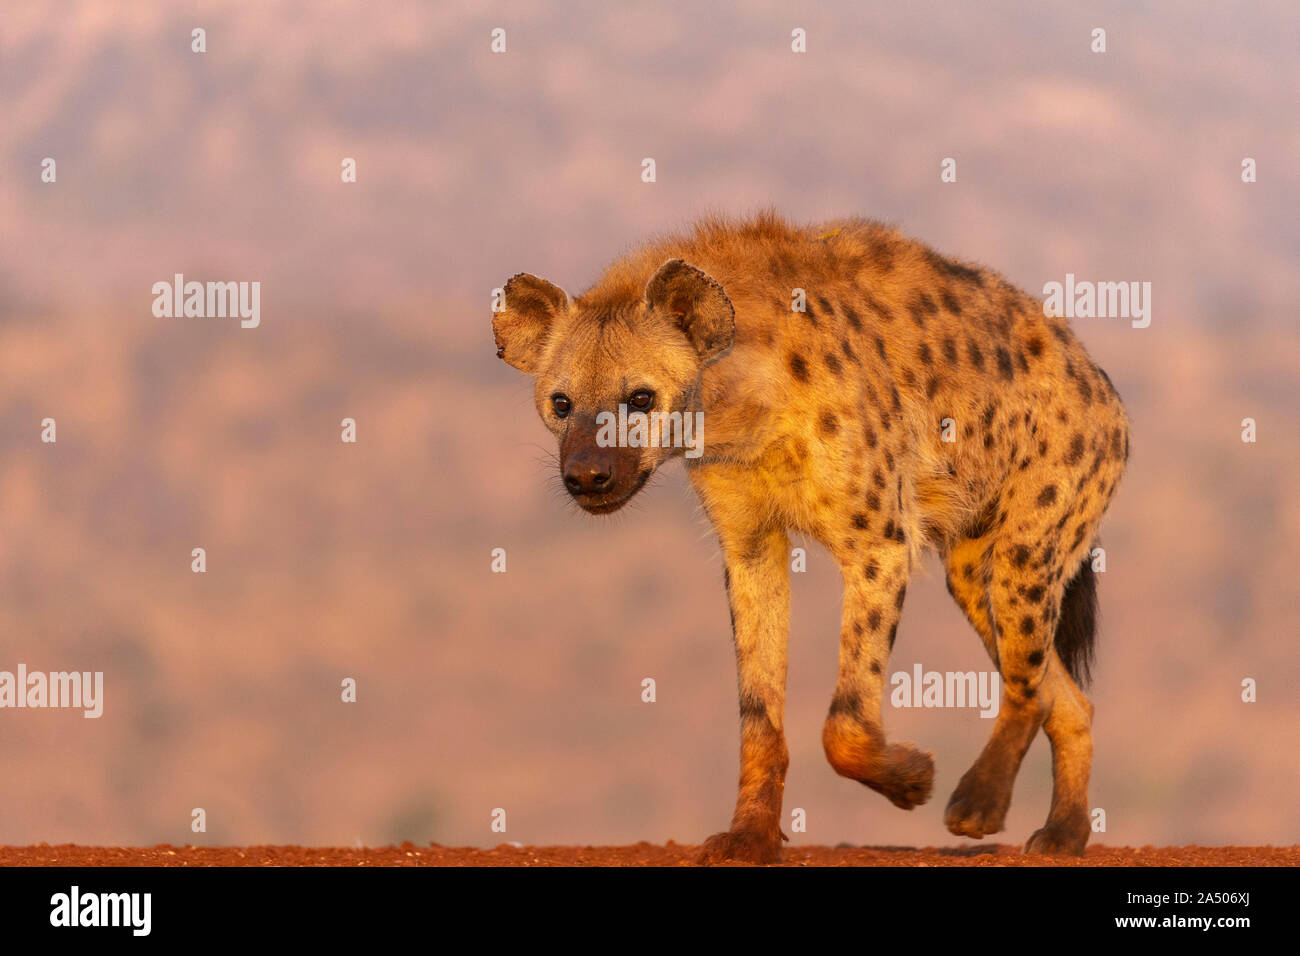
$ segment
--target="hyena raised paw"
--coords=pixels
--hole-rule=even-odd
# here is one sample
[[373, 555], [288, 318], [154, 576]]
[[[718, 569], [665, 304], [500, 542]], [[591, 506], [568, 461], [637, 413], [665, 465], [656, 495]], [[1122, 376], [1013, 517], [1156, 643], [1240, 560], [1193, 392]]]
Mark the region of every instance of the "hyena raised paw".
[[951, 797], [945, 811], [944, 824], [951, 833], [976, 839], [1003, 831], [1011, 799], [1011, 786], [1014, 776], [986, 774], [977, 767], [973, 767], [963, 775]]
[[879, 781], [863, 781], [867, 786], [881, 793], [897, 806], [904, 809], [912, 809], [928, 801], [932, 792], [935, 769], [933, 755], [906, 744], [890, 745], [886, 757], [886, 772]]
[[760, 864], [776, 863], [781, 861], [781, 835], [779, 831], [770, 832], [751, 829], [740, 829], [721, 832], [710, 837], [705, 841], [697, 858], [697, 864], [708, 865], [730, 861]]
[[853, 738], [829, 733], [823, 738], [828, 759], [837, 773], [859, 782], [889, 799], [895, 806], [910, 810], [926, 802], [931, 795], [935, 771], [933, 756], [909, 744], [893, 744], [878, 750], [863, 737], [853, 746]]

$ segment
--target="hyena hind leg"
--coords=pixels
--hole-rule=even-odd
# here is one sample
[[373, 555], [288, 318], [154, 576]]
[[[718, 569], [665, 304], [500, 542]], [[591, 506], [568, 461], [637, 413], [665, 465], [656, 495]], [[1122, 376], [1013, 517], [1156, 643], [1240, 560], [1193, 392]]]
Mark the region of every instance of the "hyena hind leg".
[[1093, 706], [1067, 671], [1054, 648], [1044, 682], [1046, 694], [1051, 697], [1051, 709], [1043, 725], [1052, 747], [1053, 787], [1051, 806], [1045, 825], [1030, 836], [1023, 849], [1027, 853], [1081, 855], [1090, 835], [1088, 788], [1093, 747], [1091, 732]]
[[1053, 795], [1047, 822], [1026, 841], [1025, 852], [1081, 855], [1090, 834], [1088, 787], [1093, 749], [1091, 731], [1093, 706], [1076, 681], [1074, 675], [1086, 680], [1096, 628], [1096, 580], [1088, 557], [1066, 586], [1055, 642], [1044, 681], [1044, 695], [1050, 707], [1044, 727], [1052, 747], [1053, 771]]
[[995, 540], [991, 533], [964, 538], [954, 544], [944, 556], [947, 586], [950, 594], [969, 620], [1004, 679], [1003, 695], [991, 738], [975, 763], [962, 777], [950, 798], [945, 811], [945, 826], [956, 835], [978, 838], [1002, 831], [1010, 804], [1015, 777], [1022, 759], [1042, 721], [1041, 702], [1032, 695], [1029, 699], [1020, 698], [1020, 706], [1007, 707], [1007, 671], [1001, 666], [1002, 646], [996, 621], [1000, 617], [995, 611], [993, 577], [1000, 567], [995, 558]]
[[[1018, 769], [1040, 726], [1046, 731], [1053, 753], [1053, 801], [1046, 824], [1026, 842], [1025, 852], [1081, 855], [1089, 834], [1087, 789], [1092, 755], [1091, 726], [1092, 706], [1069, 672], [1082, 666], [1070, 641], [1060, 644], [1062, 630], [1078, 629], [1080, 638], [1090, 643], [1094, 624], [1092, 570], [1085, 564], [1065, 588], [1057, 571], [1013, 545], [1002, 562], [995, 557], [990, 598], [991, 618], [970, 615], [977, 628], [990, 625], [996, 633], [997, 658], [1003, 681], [1002, 703], [989, 742], [955, 789], [945, 813], [945, 825], [955, 834], [978, 838], [1003, 830]], [[1070, 668], [1061, 658], [1060, 647], [1070, 653]]]

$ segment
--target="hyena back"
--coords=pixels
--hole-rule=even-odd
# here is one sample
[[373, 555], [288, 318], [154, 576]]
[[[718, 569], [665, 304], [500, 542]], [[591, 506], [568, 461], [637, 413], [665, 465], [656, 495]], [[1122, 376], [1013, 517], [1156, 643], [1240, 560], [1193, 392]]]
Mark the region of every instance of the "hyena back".
[[928, 800], [933, 782], [933, 758], [909, 744], [887, 743], [880, 714], [886, 671], [910, 574], [923, 547], [934, 547], [942, 557], [949, 590], [974, 627], [1003, 677], [1000, 707], [988, 743], [951, 795], [944, 821], [951, 832], [976, 838], [1002, 830], [1016, 772], [1040, 725], [1052, 745], [1054, 788], [1048, 820], [1026, 843], [1026, 852], [1081, 854], [1090, 830], [1088, 812], [1092, 705], [1084, 694], [1095, 634], [1095, 586], [1089, 552], [1128, 455], [1128, 424], [1117, 392], [1062, 319], [1046, 316], [1040, 303], [988, 270], [944, 257], [874, 221], [848, 220], [799, 228], [768, 213], [743, 222], [708, 220], [682, 235], [651, 243], [617, 261], [589, 291], [574, 300], [551, 283], [523, 273], [509, 280], [493, 323], [499, 357], [534, 376], [539, 415], [559, 440], [562, 480], [579, 505], [593, 514], [618, 510], [679, 447], [613, 447], [597, 438], [601, 411], [704, 412], [705, 446], [684, 465], [721, 544], [737, 659], [742, 740], [739, 794], [730, 829], [706, 840], [701, 859], [777, 860], [781, 852], [780, 812], [788, 755], [783, 729], [791, 530], [824, 543], [842, 570], [844, 593], [837, 683], [823, 731], [824, 751], [835, 770], [909, 809]]

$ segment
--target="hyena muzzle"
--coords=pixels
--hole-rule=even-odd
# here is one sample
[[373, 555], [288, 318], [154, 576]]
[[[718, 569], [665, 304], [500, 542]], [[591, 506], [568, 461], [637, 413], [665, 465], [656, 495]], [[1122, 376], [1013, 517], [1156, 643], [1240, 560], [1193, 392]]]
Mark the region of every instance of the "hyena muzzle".
[[[589, 291], [574, 300], [550, 282], [522, 273], [507, 282], [492, 324], [500, 358], [535, 377], [536, 409], [559, 441], [561, 478], [578, 505], [595, 515], [616, 511], [670, 458], [680, 456], [721, 544], [737, 660], [742, 741], [739, 793], [730, 829], [707, 840], [700, 858], [775, 861], [781, 856], [780, 814], [788, 755], [783, 729], [789, 602], [790, 531], [824, 543], [842, 571], [844, 592], [837, 681], [822, 737], [833, 768], [908, 810], [928, 800], [933, 782], [933, 758], [911, 745], [887, 742], [881, 717], [883, 688], [909, 576], [925, 546], [942, 558], [949, 590], [979, 635], [1002, 676], [1002, 696], [990, 740], [952, 793], [944, 819], [951, 833], [979, 838], [1002, 830], [1019, 764], [1041, 726], [1053, 747], [1053, 793], [1047, 821], [1024, 845], [1027, 852], [1081, 854], [1087, 841], [1092, 705], [1080, 688], [1088, 679], [1095, 634], [1095, 581], [1090, 561], [1095, 534], [1128, 457], [1128, 424], [1119, 396], [1064, 321], [989, 270], [944, 257], [878, 223], [853, 219], [799, 228], [766, 213], [746, 221], [706, 220], [687, 233], [647, 245], [617, 261]], [[671, 441], [611, 441], [610, 416], [639, 414], [670, 423], [703, 413], [707, 439], [693, 451]]]

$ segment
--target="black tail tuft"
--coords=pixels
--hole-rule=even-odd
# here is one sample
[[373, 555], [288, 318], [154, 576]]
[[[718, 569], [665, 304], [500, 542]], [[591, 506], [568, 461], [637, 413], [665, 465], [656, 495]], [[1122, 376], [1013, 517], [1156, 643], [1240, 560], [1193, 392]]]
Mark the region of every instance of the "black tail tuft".
[[1095, 574], [1091, 566], [1091, 557], [1087, 556], [1076, 574], [1068, 583], [1064, 592], [1054, 642], [1057, 653], [1071, 677], [1082, 687], [1089, 686], [1095, 654], [1098, 607]]

